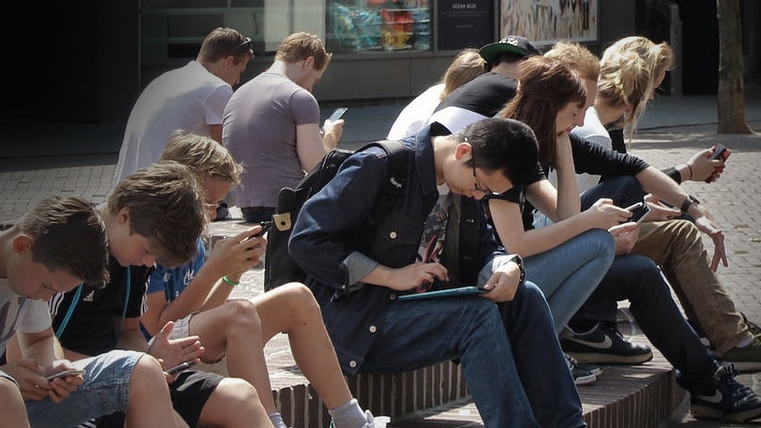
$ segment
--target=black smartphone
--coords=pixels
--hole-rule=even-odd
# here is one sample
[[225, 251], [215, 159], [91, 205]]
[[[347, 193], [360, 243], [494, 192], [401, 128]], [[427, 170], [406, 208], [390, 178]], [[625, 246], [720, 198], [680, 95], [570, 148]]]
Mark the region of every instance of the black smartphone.
[[262, 221], [261, 223], [260, 221], [261, 230], [255, 234], [250, 237], [261, 237], [271, 229], [273, 225], [273, 221]]
[[336, 121], [342, 118], [347, 111], [349, 109], [346, 107], [339, 107], [333, 112], [329, 118], [330, 122]]
[[722, 158], [725, 162], [731, 153], [731, 152], [728, 148], [720, 144], [718, 144], [715, 149], [710, 158], [711, 159], [717, 159]]
[[187, 369], [191, 367], [196, 364], [196, 361], [187, 361], [166, 370], [166, 373], [172, 375], [178, 373]]

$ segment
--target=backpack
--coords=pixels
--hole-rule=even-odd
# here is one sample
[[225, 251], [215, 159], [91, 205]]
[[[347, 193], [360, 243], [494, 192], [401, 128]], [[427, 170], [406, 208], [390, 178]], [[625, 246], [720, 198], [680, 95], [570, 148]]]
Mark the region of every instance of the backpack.
[[[273, 226], [268, 233], [267, 238], [264, 279], [264, 290], [268, 291], [280, 285], [290, 282], [304, 282], [307, 275], [292, 259], [288, 251], [288, 243], [299, 212], [304, 203], [321, 189], [335, 176], [341, 165], [354, 151], [336, 148], [328, 152], [322, 159], [294, 188], [286, 187], [279, 191], [273, 218]], [[403, 186], [398, 185], [405, 179], [408, 161], [402, 142], [385, 140], [367, 144], [356, 151], [361, 151], [371, 147], [382, 147], [389, 157], [389, 179], [385, 180], [380, 194], [388, 196], [393, 203], [398, 197], [403, 195]]]

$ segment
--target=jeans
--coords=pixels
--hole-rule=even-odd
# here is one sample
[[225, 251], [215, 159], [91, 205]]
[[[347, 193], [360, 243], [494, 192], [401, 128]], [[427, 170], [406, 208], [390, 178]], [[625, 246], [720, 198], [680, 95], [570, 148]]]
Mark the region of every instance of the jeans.
[[689, 320], [703, 332], [720, 355], [734, 348], [737, 344], [750, 336], [747, 326], [728, 293], [719, 280], [718, 276], [709, 267], [710, 259], [702, 241], [701, 233], [693, 223], [686, 220], [673, 220], [667, 221], [641, 223], [639, 239], [631, 252], [649, 257], [662, 268], [663, 272], [679, 299]]
[[[620, 176], [604, 180], [598, 185], [584, 192], [580, 195], [581, 201], [581, 209], [585, 210], [592, 206], [599, 198], [608, 198], [612, 199], [615, 205], [624, 208], [643, 200], [645, 193], [640, 184], [634, 176]], [[635, 221], [647, 212], [644, 208], [638, 208], [632, 215], [631, 220]]]
[[554, 330], [548, 307], [540, 290], [529, 281], [519, 288], [513, 301], [497, 304], [482, 297], [458, 297], [402, 302], [391, 305], [382, 332], [379, 332], [360, 367], [360, 372], [375, 373], [395, 373], [412, 370], [448, 360], [459, 359], [463, 366], [468, 388], [486, 427], [500, 428], [510, 426], [576, 427], [583, 426], [580, 398], [564, 361]]
[[120, 411], [126, 412], [129, 401], [129, 384], [132, 372], [138, 360], [145, 354], [133, 351], [116, 350], [101, 355], [80, 360], [73, 363], [76, 368], [86, 370], [84, 377], [84, 384], [80, 385], [71, 395], [58, 404], [53, 403], [49, 398], [38, 401], [25, 401], [29, 420], [32, 427], [73, 427], [94, 418]]
[[688, 390], [693, 386], [713, 373], [717, 367], [715, 361], [702, 344], [696, 333], [686, 321], [671, 296], [669, 288], [658, 268], [650, 259], [640, 255], [629, 254], [616, 257], [612, 265], [588, 300], [570, 322], [572, 328], [577, 321], [596, 322], [614, 324], [616, 319], [616, 301], [628, 299], [630, 303], [630, 310], [640, 328], [650, 341], [680, 373], [678, 379], [679, 385]]
[[560, 333], [571, 318], [593, 292], [613, 261], [615, 254], [615, 245], [611, 234], [603, 230], [595, 229], [583, 233], [548, 251], [525, 258], [524, 262], [527, 278], [539, 287], [544, 294], [554, 320], [555, 333]]

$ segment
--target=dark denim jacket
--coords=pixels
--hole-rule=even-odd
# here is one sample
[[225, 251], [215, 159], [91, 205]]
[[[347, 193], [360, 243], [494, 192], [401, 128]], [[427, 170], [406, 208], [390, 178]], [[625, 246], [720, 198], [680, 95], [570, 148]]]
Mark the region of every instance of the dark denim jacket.
[[[359, 280], [368, 274], [378, 263], [391, 267], [402, 267], [415, 262], [425, 221], [438, 197], [430, 132], [427, 128], [416, 137], [404, 140], [410, 160], [406, 177], [391, 177], [403, 188], [404, 196], [395, 198], [395, 207], [388, 207], [378, 193], [387, 177], [388, 159], [382, 149], [372, 149], [357, 153], [345, 161], [335, 178], [305, 203], [298, 217], [289, 245], [291, 255], [309, 275], [307, 282], [321, 306], [324, 320], [345, 373], [356, 373], [376, 334], [381, 333], [388, 306], [396, 301], [397, 292], [387, 287], [360, 284]], [[475, 284], [480, 269], [496, 256], [505, 254], [503, 248], [498, 246], [484, 214], [483, 205], [476, 200], [453, 195], [457, 214], [450, 218], [444, 252], [449, 261], [442, 259], [442, 263], [448, 268], [452, 285]]]

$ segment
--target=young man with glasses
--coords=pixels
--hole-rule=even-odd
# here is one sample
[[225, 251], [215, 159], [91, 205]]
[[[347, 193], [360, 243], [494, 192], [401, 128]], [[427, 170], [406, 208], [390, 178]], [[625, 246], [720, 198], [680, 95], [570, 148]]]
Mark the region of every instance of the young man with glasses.
[[[441, 124], [433, 123], [416, 136], [403, 140], [410, 166], [405, 173], [388, 177], [389, 161], [383, 150], [373, 148], [355, 153], [344, 162], [335, 177], [303, 205], [288, 246], [292, 257], [308, 274], [307, 283], [317, 299], [344, 373], [398, 373], [457, 358], [463, 365], [467, 385], [486, 427], [529, 426], [583, 427], [580, 399], [562, 354], [547, 303], [540, 289], [524, 278], [521, 259], [498, 246], [480, 201], [488, 192], [504, 192], [527, 181], [537, 161], [538, 148], [534, 134], [525, 124], [507, 119], [490, 118], [475, 123], [452, 135]], [[478, 296], [399, 300], [399, 296], [419, 291], [451, 288], [474, 284], [487, 292]], [[382, 193], [386, 179], [398, 186], [405, 196], [390, 201]]]
[[232, 87], [238, 84], [241, 76], [253, 54], [250, 38], [244, 36], [235, 29], [219, 27], [211, 31], [204, 40], [196, 59], [180, 68], [168, 71], [153, 80], [143, 91], [134, 106], [128, 120], [113, 180], [114, 187], [127, 176], [136, 170], [156, 162], [161, 154], [170, 135], [177, 129], [211, 137], [218, 142], [222, 143], [222, 125], [224, 109], [233, 93]]

